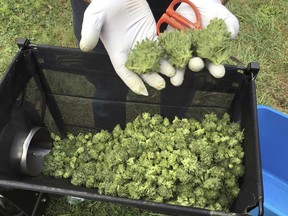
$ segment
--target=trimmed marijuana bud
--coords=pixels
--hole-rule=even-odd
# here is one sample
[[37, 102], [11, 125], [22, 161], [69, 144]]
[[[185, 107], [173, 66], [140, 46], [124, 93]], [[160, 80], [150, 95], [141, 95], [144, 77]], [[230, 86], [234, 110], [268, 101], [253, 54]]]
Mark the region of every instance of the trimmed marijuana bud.
[[207, 59], [213, 62], [214, 64], [219, 65], [224, 61], [228, 59], [230, 55], [231, 50], [230, 45], [230, 32], [228, 32], [225, 22], [221, 19], [215, 18], [210, 21], [210, 22], [206, 28], [202, 30], [195, 31], [191, 31], [192, 35], [196, 34], [193, 38], [193, 42], [196, 44], [196, 48], [197, 56]]
[[61, 140], [58, 136], [54, 136], [54, 146], [51, 152], [45, 157], [44, 170], [44, 175], [53, 176], [57, 178], [70, 178], [73, 185], [84, 185], [89, 188], [98, 188], [99, 193], [108, 195], [159, 202], [217, 210], [228, 211], [230, 206], [239, 193], [240, 189], [238, 182], [239, 177], [243, 176], [245, 169], [243, 164], [244, 152], [242, 145], [244, 136], [240, 126], [230, 121], [230, 117], [227, 113], [221, 118], [212, 113], [206, 115], [201, 122], [194, 119], [179, 118], [175, 117], [172, 121], [158, 114], [143, 113], [127, 124], [124, 130], [118, 124], [111, 133], [104, 130], [95, 134], [80, 134], [76, 136], [69, 134], [66, 139]]
[[168, 62], [177, 68], [184, 68], [192, 57], [192, 53], [191, 46], [192, 45], [191, 34], [190, 34], [183, 30], [176, 30], [176, 29], [172, 31], [166, 31], [160, 34], [158, 38], [160, 46], [162, 46], [165, 51], [166, 56], [168, 60]]
[[128, 57], [128, 59], [126, 63], [126, 67], [130, 70], [136, 73], [141, 74], [159, 71], [159, 66], [161, 58], [163, 55], [163, 51], [161, 47], [159, 46], [157, 41], [153, 41], [147, 38], [147, 39], [140, 41], [137, 42], [134, 48], [130, 53]]

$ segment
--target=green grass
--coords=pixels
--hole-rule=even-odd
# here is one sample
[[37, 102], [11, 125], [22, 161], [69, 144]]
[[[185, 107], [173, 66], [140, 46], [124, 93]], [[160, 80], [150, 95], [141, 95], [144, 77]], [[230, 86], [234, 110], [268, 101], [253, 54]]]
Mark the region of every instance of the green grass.
[[233, 41], [234, 45], [233, 55], [246, 64], [251, 61], [256, 61], [260, 63], [260, 71], [256, 80], [257, 90], [257, 103], [271, 106], [283, 112], [288, 113], [288, 99], [287, 101], [288, 92], [288, 26], [287, 22], [288, 18], [288, 13], [286, 9], [288, 8], [288, 0], [282, 0], [277, 1], [269, 0], [256, 0], [252, 1], [244, 0], [234, 0], [229, 2], [228, 6], [238, 18], [240, 22], [240, 33], [237, 39]]
[[0, 77], [1, 77], [18, 49], [16, 44], [17, 38], [28, 38], [33, 43], [37, 43], [72, 47], [76, 47], [76, 41], [73, 34], [72, 23], [72, 10], [70, 6], [70, 1], [64, 0], [39, 0], [35, 1], [27, 0], [9, 0], [9, 1], [0, 1], [0, 48]]
[[[233, 55], [244, 63], [245, 65], [252, 61], [256, 61], [260, 63], [260, 72], [256, 80], [257, 88], [257, 99], [258, 104], [268, 105], [288, 114], [288, 102], [287, 98], [288, 92], [288, 26], [287, 22], [288, 18], [288, 0], [256, 0], [252, 1], [244, 0], [232, 0], [226, 5], [238, 18], [240, 22], [240, 33], [237, 39], [233, 41]], [[69, 0], [39, 0], [35, 2], [28, 0], [0, 1], [0, 77], [1, 77], [17, 50], [16, 39], [21, 37], [29, 38], [32, 43], [76, 47], [76, 42], [73, 34], [72, 25], [72, 14]]]

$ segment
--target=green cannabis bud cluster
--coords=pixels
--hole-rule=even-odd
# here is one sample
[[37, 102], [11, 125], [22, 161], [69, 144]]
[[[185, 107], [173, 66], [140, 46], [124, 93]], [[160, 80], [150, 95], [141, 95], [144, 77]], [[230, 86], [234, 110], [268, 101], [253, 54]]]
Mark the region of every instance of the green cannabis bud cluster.
[[173, 66], [177, 68], [185, 68], [192, 56], [210, 60], [212, 62], [217, 65], [221, 64], [229, 58], [231, 53], [230, 34], [223, 19], [213, 18], [205, 29], [201, 30], [190, 30], [192, 29], [179, 30], [175, 29], [171, 31], [165, 31], [159, 35], [158, 42], [152, 41], [148, 39], [138, 42], [134, 49], [130, 53], [127, 60], [126, 67], [130, 70], [140, 74], [150, 72], [158, 72], [161, 58], [166, 59]]
[[230, 45], [230, 33], [227, 29], [225, 22], [221, 19], [214, 18], [210, 22], [206, 28], [198, 32], [196, 31], [191, 31], [192, 36], [195, 32], [197, 34], [193, 37], [195, 40], [197, 57], [198, 56], [202, 58], [208, 59], [214, 63], [214, 64], [219, 65], [230, 57], [231, 50]]
[[166, 32], [160, 34], [158, 38], [159, 42], [159, 44], [164, 50], [169, 63], [177, 68], [183, 68], [185, 67], [192, 56], [191, 47], [191, 35], [184, 31], [180, 30], [174, 30], [172, 31], [164, 31]]
[[90, 133], [75, 135], [69, 134], [66, 139], [61, 140], [58, 136], [54, 135], [54, 146], [51, 152], [45, 157], [43, 174], [60, 178], [70, 178], [73, 185], [84, 185], [89, 188], [97, 188], [99, 193], [108, 195], [188, 206], [217, 210], [228, 211], [231, 204], [238, 195], [240, 188], [237, 182], [244, 173], [243, 159], [244, 155], [242, 144], [244, 135], [239, 125], [230, 121], [230, 117], [227, 113], [220, 118], [213, 114], [207, 114], [202, 121], [186, 118], [180, 119], [176, 117], [172, 121], [157, 114], [142, 113], [133, 121], [128, 123], [123, 130], [118, 124], [111, 133], [104, 130], [95, 134]]
[[142, 74], [159, 71], [159, 63], [163, 55], [163, 51], [161, 47], [158, 44], [158, 42], [150, 40], [148, 38], [140, 42], [138, 41], [135, 46], [133, 50], [132, 50], [126, 63], [126, 67], [130, 70], [136, 72], [134, 73]]

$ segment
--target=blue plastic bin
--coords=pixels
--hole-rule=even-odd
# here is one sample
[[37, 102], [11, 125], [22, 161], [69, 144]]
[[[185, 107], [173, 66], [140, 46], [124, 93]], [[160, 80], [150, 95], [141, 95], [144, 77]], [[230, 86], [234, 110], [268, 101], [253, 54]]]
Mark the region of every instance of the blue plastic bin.
[[257, 109], [258, 111], [258, 117], [261, 154], [262, 165], [262, 169], [264, 188], [264, 203], [265, 211], [264, 209], [265, 216], [279, 215], [280, 216], [288, 215], [288, 115], [282, 113], [270, 107], [266, 106], [258, 105]]

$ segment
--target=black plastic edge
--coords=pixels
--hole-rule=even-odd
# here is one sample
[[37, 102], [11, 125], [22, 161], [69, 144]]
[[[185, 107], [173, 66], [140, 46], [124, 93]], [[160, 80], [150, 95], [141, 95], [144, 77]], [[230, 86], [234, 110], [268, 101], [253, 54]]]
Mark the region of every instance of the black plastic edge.
[[244, 74], [248, 76], [252, 76], [252, 79], [255, 79], [257, 76], [259, 72], [260, 68], [260, 66], [258, 62], [250, 62], [247, 66], [245, 70], [244, 69]]

